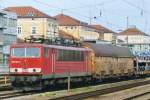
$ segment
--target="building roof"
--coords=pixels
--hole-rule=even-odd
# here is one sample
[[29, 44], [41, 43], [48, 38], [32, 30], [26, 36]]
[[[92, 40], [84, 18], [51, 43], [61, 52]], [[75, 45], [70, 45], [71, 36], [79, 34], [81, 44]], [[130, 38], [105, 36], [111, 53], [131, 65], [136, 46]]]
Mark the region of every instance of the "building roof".
[[135, 27], [133, 28], [129, 28], [119, 33], [118, 35], [143, 35], [148, 36], [148, 35]]
[[67, 15], [61, 14], [54, 16], [55, 19], [56, 17], [56, 19], [59, 23], [60, 26], [76, 26], [89, 25], [87, 23], [83, 22], [72, 17]]
[[133, 57], [133, 55], [129, 48], [116, 46], [107, 44], [97, 44], [89, 43], [88, 46], [92, 49], [94, 50], [95, 54], [95, 56], [100, 57], [98, 56], [112, 57]]
[[73, 40], [73, 39], [76, 40], [80, 40], [75, 37], [62, 30], [59, 30], [59, 36], [63, 38]]
[[89, 25], [100, 32], [107, 33], [116, 33], [111, 30], [101, 25]]
[[37, 9], [34, 8], [30, 6], [21, 6], [19, 7], [8, 7], [3, 10], [14, 12], [17, 14], [18, 18], [49, 18], [56, 19], [42, 12]]

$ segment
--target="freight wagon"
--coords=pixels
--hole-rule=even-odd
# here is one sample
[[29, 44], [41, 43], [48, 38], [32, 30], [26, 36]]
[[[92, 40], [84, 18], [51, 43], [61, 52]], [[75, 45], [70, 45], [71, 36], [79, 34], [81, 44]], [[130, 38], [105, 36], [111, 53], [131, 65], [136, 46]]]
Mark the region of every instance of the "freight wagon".
[[97, 44], [88, 44], [88, 47], [92, 49], [93, 49], [95, 56], [95, 71], [94, 76], [99, 79], [108, 78], [119, 77], [117, 78], [121, 77], [126, 76], [131, 76], [133, 75], [135, 70], [134, 65], [134, 57], [130, 50], [128, 48], [116, 46], [111, 45]]

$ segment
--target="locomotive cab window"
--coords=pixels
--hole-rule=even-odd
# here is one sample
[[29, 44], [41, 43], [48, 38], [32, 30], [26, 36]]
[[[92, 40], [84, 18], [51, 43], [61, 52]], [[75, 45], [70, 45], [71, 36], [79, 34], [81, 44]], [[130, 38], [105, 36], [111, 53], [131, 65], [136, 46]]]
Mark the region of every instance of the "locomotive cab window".
[[57, 53], [57, 61], [84, 61], [84, 55], [83, 51], [67, 50], [58, 50]]
[[40, 57], [40, 48], [27, 48], [25, 49], [26, 51], [26, 57], [28, 57], [35, 58]]
[[11, 55], [14, 57], [25, 57], [25, 49], [23, 48], [13, 48], [11, 51]]
[[14, 57], [19, 57], [32, 58], [36, 58], [40, 57], [40, 48], [30, 47], [32, 48], [12, 48], [11, 51], [11, 56]]

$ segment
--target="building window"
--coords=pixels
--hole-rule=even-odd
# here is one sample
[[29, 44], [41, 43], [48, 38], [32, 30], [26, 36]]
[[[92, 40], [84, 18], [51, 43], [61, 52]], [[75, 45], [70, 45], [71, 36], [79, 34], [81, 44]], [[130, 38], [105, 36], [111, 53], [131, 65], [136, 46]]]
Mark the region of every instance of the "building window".
[[36, 27], [32, 27], [32, 34], [36, 34]]
[[65, 28], [68, 29], [67, 25]]
[[20, 26], [19, 25], [17, 30], [18, 34], [21, 34], [21, 30], [22, 31]]
[[71, 29], [73, 29], [73, 26], [71, 26]]

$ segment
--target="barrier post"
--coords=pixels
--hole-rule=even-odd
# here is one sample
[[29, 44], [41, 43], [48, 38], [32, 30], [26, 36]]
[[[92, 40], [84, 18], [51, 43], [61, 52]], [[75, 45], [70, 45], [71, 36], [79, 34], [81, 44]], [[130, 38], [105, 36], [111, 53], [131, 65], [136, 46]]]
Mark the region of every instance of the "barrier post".
[[4, 80], [6, 86], [7, 83], [7, 76], [4, 76]]
[[71, 82], [70, 77], [70, 73], [69, 71], [68, 78], [68, 93], [70, 93], [70, 80]]

